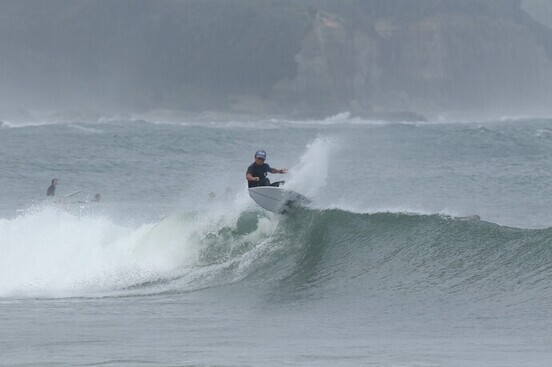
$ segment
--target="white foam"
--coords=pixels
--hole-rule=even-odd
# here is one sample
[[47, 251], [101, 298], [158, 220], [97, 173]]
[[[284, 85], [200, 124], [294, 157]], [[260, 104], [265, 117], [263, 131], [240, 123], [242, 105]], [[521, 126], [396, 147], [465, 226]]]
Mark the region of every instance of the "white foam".
[[[107, 216], [77, 214], [69, 212], [62, 206], [50, 203], [25, 211], [14, 219], [0, 219], [0, 297], [56, 297], [104, 295], [114, 293], [147, 293], [163, 291], [174, 286], [181, 290], [190, 290], [208, 286], [210, 279], [219, 279], [218, 282], [228, 282], [245, 277], [251, 256], [247, 254], [227, 259], [221, 257], [216, 264], [205, 266], [199, 261], [205, 238], [212, 234], [217, 235], [221, 228], [235, 228], [240, 215], [255, 208], [244, 189], [232, 199], [205, 207], [203, 211], [169, 216], [157, 223], [148, 223], [131, 227], [118, 224]], [[279, 220], [277, 216], [267, 215], [259, 219], [257, 229], [240, 237], [236, 243], [223, 244], [230, 250], [235, 245], [238, 249], [245, 242], [260, 245], [276, 230]], [[136, 285], [170, 279], [180, 279], [175, 285], [163, 281], [161, 286], [135, 290]], [[233, 268], [233, 277], [219, 277], [229, 265]]]
[[307, 196], [312, 197], [317, 195], [321, 188], [325, 187], [328, 174], [328, 168], [330, 155], [337, 149], [338, 145], [334, 139], [326, 137], [319, 137], [307, 146], [306, 152], [301, 157], [299, 163], [290, 169], [289, 174], [289, 178], [286, 184], [286, 188], [300, 193]]
[[71, 124], [67, 126], [70, 128], [71, 128], [88, 133], [97, 134], [103, 134], [104, 132], [103, 130], [89, 127], [81, 126], [83, 125], [77, 125]]
[[186, 241], [189, 237], [189, 229], [169, 223], [143, 225], [138, 228], [125, 228], [104, 217], [77, 217], [57, 207], [49, 206], [25, 213], [11, 220], [0, 220], [0, 296], [63, 296], [89, 294], [93, 292], [120, 288], [149, 280], [190, 261], [193, 257], [193, 250], [187, 246]]

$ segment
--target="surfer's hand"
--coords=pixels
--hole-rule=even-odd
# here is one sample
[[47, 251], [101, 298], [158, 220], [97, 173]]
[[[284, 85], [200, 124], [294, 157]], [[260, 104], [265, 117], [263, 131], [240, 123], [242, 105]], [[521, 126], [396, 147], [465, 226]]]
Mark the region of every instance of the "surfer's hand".
[[282, 174], [288, 173], [288, 169], [284, 168], [285, 169], [281, 169], [280, 172]]

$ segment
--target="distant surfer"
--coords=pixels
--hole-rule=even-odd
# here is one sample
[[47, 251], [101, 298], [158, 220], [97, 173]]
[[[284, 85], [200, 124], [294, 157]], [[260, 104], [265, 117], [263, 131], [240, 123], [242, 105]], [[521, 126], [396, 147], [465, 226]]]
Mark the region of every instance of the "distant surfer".
[[55, 196], [55, 193], [56, 187], [58, 184], [58, 179], [54, 178], [53, 180], [52, 178], [51, 185], [48, 187], [46, 196]]
[[210, 192], [208, 195], [209, 202], [214, 202], [216, 198], [216, 194], [214, 192]]
[[288, 169], [279, 169], [271, 168], [269, 164], [265, 163], [266, 155], [266, 151], [262, 150], [258, 150], [254, 155], [255, 161], [248, 167], [246, 175], [246, 179], [248, 182], [248, 187], [266, 186], [270, 186], [270, 181], [267, 177], [267, 173], [277, 174], [284, 174], [288, 172]]

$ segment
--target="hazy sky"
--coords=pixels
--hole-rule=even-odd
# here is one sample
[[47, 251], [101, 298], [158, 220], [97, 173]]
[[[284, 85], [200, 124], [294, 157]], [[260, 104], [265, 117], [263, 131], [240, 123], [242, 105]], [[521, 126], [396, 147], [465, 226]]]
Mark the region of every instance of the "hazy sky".
[[[145, 111], [155, 109], [175, 109], [195, 112], [209, 110], [270, 113], [302, 112], [307, 113], [406, 111], [418, 113], [469, 111], [523, 113], [550, 109], [552, 74], [552, 30], [541, 26], [516, 9], [517, 0], [500, 0], [451, 2], [438, 0], [407, 2], [396, 0], [350, 1], [261, 2], [250, 0], [176, 1], [3, 0], [0, 5], [0, 109], [4, 111], [18, 109], [42, 109], [96, 111]], [[552, 3], [540, 0], [525, 0], [522, 5], [543, 23], [552, 18]]]

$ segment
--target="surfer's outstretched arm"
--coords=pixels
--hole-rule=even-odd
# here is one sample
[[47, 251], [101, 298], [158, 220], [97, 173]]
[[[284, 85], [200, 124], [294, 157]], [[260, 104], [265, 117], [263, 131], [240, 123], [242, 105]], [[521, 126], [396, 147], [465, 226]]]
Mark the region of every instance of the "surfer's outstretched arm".
[[274, 174], [278, 173], [279, 174], [283, 174], [288, 173], [288, 169], [285, 168], [281, 169], [277, 169], [273, 168], [272, 170], [271, 168], [271, 173]]

